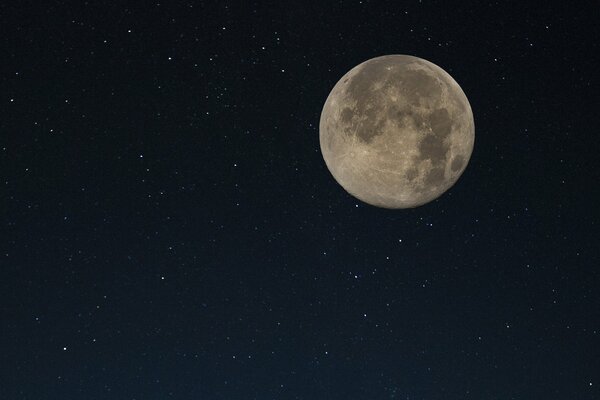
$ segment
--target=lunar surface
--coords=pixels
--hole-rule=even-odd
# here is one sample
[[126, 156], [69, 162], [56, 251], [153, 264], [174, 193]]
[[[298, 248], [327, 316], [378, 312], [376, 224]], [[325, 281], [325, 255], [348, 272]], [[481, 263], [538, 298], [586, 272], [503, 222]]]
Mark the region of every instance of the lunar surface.
[[471, 107], [463, 91], [451, 76], [438, 66], [424, 59], [406, 55], [387, 55], [368, 60], [353, 68], [340, 79], [327, 98], [320, 119], [320, 146], [326, 165], [337, 182], [351, 195], [371, 205], [391, 209], [416, 207], [434, 200], [454, 185], [467, 166], [474, 146], [474, 122]]

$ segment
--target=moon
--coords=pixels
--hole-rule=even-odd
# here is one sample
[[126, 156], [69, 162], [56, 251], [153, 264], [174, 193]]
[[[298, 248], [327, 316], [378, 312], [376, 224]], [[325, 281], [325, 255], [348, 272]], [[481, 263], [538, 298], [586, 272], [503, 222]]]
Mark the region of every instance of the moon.
[[321, 114], [319, 130], [321, 152], [329, 170], [337, 182], [351, 195], [368, 204], [379, 207], [393, 209], [414, 208], [432, 201], [440, 196], [456, 183], [468, 164], [474, 145], [474, 118], [467, 97], [454, 79], [440, 67], [424, 59], [407, 55], [386, 55], [368, 60], [351, 69], [336, 84], [326, 100]]

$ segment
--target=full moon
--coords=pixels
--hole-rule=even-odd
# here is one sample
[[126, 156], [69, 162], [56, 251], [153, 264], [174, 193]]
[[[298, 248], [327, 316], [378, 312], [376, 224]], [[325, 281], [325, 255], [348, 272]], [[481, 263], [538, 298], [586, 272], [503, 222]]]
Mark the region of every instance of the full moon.
[[335, 179], [347, 192], [364, 202], [378, 207], [396, 209], [417, 207], [436, 199], [454, 185], [465, 169], [471, 156], [474, 144], [474, 123], [472, 111], [466, 96], [455, 80], [439, 66], [421, 58], [405, 55], [387, 55], [368, 60], [354, 67], [340, 79], [329, 94], [322, 111], [320, 121], [320, 146], [326, 165]]

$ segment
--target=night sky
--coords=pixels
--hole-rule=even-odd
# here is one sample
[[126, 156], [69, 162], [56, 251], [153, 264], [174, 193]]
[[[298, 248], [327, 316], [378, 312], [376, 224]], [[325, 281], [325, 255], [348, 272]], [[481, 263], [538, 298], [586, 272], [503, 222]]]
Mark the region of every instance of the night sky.
[[[0, 4], [0, 399], [99, 399], [304, 400], [600, 399], [599, 148], [599, 13], [597, 2], [372, 1], [238, 2], [77, 2], [7, 1]], [[468, 167], [455, 186], [435, 201], [416, 209], [390, 210], [372, 207], [350, 196], [330, 175], [319, 149], [319, 118], [325, 99], [337, 81], [356, 64], [384, 54], [408, 54], [427, 59], [449, 72], [467, 94], [475, 119], [475, 148]]]

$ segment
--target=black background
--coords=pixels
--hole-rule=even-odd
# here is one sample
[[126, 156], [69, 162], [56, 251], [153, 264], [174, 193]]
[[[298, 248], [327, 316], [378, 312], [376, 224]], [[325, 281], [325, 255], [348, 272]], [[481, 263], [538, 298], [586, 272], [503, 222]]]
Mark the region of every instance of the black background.
[[[594, 2], [520, 2], [364, 1], [332, 2], [7, 2], [0, 5], [0, 167], [1, 267], [0, 398], [15, 399], [600, 399], [600, 321], [598, 213], [598, 5]], [[476, 142], [471, 162], [456, 185], [436, 201], [416, 209], [392, 211], [374, 208], [352, 198], [332, 179], [319, 152], [318, 123], [324, 100], [339, 78], [358, 63], [383, 54], [411, 54], [434, 62], [452, 75], [465, 91], [475, 114]]]

